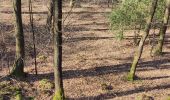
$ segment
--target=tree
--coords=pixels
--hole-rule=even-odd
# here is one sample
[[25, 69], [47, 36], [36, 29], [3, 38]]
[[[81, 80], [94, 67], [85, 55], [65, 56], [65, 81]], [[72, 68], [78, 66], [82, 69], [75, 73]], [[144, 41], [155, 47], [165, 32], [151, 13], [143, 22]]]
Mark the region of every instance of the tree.
[[62, 0], [55, 0], [53, 1], [54, 3], [54, 25], [53, 23], [54, 27], [54, 32], [53, 30], [54, 36], [54, 72], [55, 88], [55, 94], [53, 100], [63, 100], [64, 98], [63, 80], [62, 77]]
[[70, 5], [71, 9], [73, 7], [81, 7], [80, 2], [80, 0], [70, 0]]
[[75, 0], [70, 0], [70, 7], [74, 6], [75, 2]]
[[50, 28], [52, 23], [53, 15], [53, 9], [54, 5], [53, 4], [53, 0], [50, 0], [49, 5], [48, 11], [47, 22], [48, 27]]
[[143, 31], [145, 31], [140, 40], [139, 46], [138, 47], [135, 53], [133, 61], [131, 67], [130, 72], [128, 74], [128, 79], [129, 81], [133, 81], [135, 77], [135, 75], [136, 67], [141, 56], [143, 49], [144, 43], [149, 33], [151, 27], [151, 23], [153, 19], [156, 9], [158, 0], [152, 0], [152, 4], [150, 10], [149, 17], [147, 18], [147, 22], [145, 28], [145, 30]]
[[[134, 33], [139, 31], [139, 30], [143, 31], [145, 30], [146, 20], [148, 18], [149, 14], [150, 4], [153, 2], [150, 0], [123, 0], [122, 2], [118, 4], [116, 8], [113, 9], [111, 14], [110, 15], [111, 29], [114, 31], [115, 35], [116, 38], [121, 40], [122, 38], [123, 40], [123, 35], [125, 31], [131, 29], [136, 31]], [[161, 22], [163, 18], [164, 10], [165, 0], [158, 0], [159, 5], [157, 5], [157, 6], [154, 17], [154, 21], [159, 22]], [[135, 36], [134, 37], [135, 39]]]
[[11, 75], [13, 75], [19, 77], [24, 75], [24, 61], [25, 53], [24, 40], [24, 36], [22, 22], [21, 7], [21, 0], [13, 0], [13, 4], [15, 17], [15, 29], [16, 45], [16, 59], [14, 64], [13, 69], [11, 73]]
[[161, 55], [162, 53], [163, 44], [165, 36], [165, 35], [167, 28], [169, 18], [170, 12], [170, 0], [166, 0], [165, 15], [164, 13], [163, 25], [161, 27], [159, 35], [160, 35], [159, 38], [159, 39], [158, 43], [154, 52], [155, 55]]
[[35, 36], [34, 27], [34, 23], [33, 14], [32, 9], [33, 11], [32, 6], [32, 0], [29, 0], [29, 6], [30, 20], [30, 24], [32, 33], [33, 41], [32, 40], [33, 44], [33, 52], [34, 50], [33, 54], [34, 60], [35, 70], [36, 76], [38, 74], [37, 67], [37, 61], [36, 58], [37, 58], [36, 54], [37, 56], [36, 49], [35, 39], [36, 41]]
[[114, 8], [110, 16], [111, 27], [114, 32], [115, 34], [116, 32], [115, 36], [116, 38], [121, 40], [122, 38], [123, 40], [123, 34], [125, 30], [126, 32], [126, 29], [134, 29], [134, 30], [138, 28], [138, 30], [140, 25], [140, 29], [143, 30], [146, 23], [146, 20], [145, 20], [148, 15], [149, 11], [148, 12], [149, 7], [148, 7], [150, 3], [150, 0], [123, 0], [121, 4], [119, 5], [117, 6], [119, 7]]

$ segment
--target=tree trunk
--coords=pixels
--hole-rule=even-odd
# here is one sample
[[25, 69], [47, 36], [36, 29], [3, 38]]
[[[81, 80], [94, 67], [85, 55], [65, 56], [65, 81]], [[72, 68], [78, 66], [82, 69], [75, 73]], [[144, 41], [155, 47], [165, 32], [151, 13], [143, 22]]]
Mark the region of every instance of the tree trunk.
[[81, 7], [80, 2], [79, 0], [70, 0], [70, 7]]
[[70, 0], [70, 7], [73, 7], [75, 2], [75, 0]]
[[147, 20], [147, 23], [145, 27], [145, 31], [140, 40], [140, 42], [138, 48], [135, 53], [133, 61], [131, 67], [130, 72], [128, 74], [128, 79], [129, 81], [133, 81], [135, 76], [136, 67], [141, 56], [143, 49], [144, 43], [149, 33], [151, 27], [151, 23], [153, 19], [157, 4], [158, 0], [152, 0], [152, 3], [150, 11], [150, 15]]
[[64, 96], [63, 82], [62, 75], [62, 0], [54, 0], [54, 71], [55, 87], [55, 94], [53, 100], [63, 100], [65, 99]]
[[36, 76], [38, 74], [37, 67], [37, 62], [36, 58], [37, 60], [36, 46], [35, 41], [36, 43], [35, 39], [36, 41], [35, 37], [34, 26], [34, 21], [33, 14], [32, 9], [33, 11], [32, 6], [32, 0], [29, 0], [29, 9], [30, 17], [29, 15], [30, 19], [30, 21], [32, 36], [32, 38], [33, 42], [32, 40], [33, 44], [33, 53], [34, 51], [33, 56], [34, 60], [35, 70]]
[[158, 43], [155, 50], [154, 51], [154, 55], [161, 55], [162, 54], [163, 44], [166, 32], [169, 18], [170, 12], [170, 0], [166, 0], [166, 5], [164, 17], [163, 22], [163, 24], [160, 30], [160, 33], [158, 34], [160, 34]]
[[53, 4], [53, 0], [50, 0], [49, 7], [48, 11], [47, 22], [46, 22], [49, 29], [51, 28], [52, 24], [53, 13], [53, 9], [54, 5]]
[[16, 44], [16, 61], [15, 61], [11, 75], [15, 75], [15, 76], [19, 77], [24, 75], [24, 60], [25, 54], [24, 39], [23, 29], [22, 22], [21, 7], [21, 0], [13, 0], [13, 4], [15, 17], [15, 28]]

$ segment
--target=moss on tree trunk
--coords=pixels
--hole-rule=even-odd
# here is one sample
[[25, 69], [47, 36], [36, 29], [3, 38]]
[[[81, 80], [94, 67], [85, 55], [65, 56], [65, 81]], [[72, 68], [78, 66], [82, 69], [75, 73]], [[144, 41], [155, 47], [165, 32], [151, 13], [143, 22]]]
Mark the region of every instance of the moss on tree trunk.
[[127, 78], [129, 81], [133, 81], [135, 77], [136, 68], [139, 60], [141, 56], [143, 49], [144, 43], [149, 33], [151, 27], [151, 23], [153, 19], [153, 18], [156, 8], [158, 0], [152, 0], [152, 6], [151, 4], [150, 14], [147, 20], [147, 23], [145, 27], [145, 31], [144, 34], [143, 34], [139, 44], [138, 48], [135, 53], [133, 61], [131, 67], [130, 72], [128, 74]]
[[64, 100], [64, 91], [63, 86], [62, 71], [62, 0], [54, 0], [54, 25], [53, 23], [54, 27], [54, 72], [55, 88], [55, 92], [54, 99], [52, 100]]
[[56, 91], [53, 97], [53, 100], [64, 100], [64, 95], [62, 91], [61, 92], [61, 88], [60, 90], [56, 90]]
[[22, 58], [18, 58], [20, 59], [17, 59], [17, 62], [16, 60], [13, 66], [13, 69], [11, 73], [11, 75], [13, 75], [17, 77], [25, 77], [25, 74], [22, 68], [22, 70], [20, 69], [24, 66], [24, 62]]

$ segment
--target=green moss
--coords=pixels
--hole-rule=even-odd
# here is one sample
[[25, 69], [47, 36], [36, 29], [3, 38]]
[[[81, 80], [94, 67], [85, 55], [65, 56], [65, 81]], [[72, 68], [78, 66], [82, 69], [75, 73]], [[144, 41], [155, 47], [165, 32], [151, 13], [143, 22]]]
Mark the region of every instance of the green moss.
[[15, 100], [24, 100], [22, 99], [22, 95], [21, 91], [16, 91]]
[[106, 90], [107, 86], [106, 82], [105, 84], [104, 82], [102, 85], [101, 83], [102, 90]]
[[161, 50], [158, 48], [156, 48], [153, 52], [154, 56], [158, 56], [163, 54]]
[[0, 82], [0, 88], [4, 88], [10, 84], [10, 82], [6, 81], [2, 81], [4, 82]]
[[56, 91], [54, 96], [53, 99], [54, 100], [64, 100], [64, 96], [61, 90], [57, 91]]
[[3, 100], [3, 96], [1, 94], [0, 96], [0, 100]]
[[154, 100], [153, 97], [143, 94], [142, 95], [136, 98], [136, 100]]
[[113, 88], [111, 85], [111, 84], [102, 83], [101, 86], [102, 90], [112, 90]]
[[139, 81], [140, 78], [137, 76], [135, 75], [134, 77], [133, 75], [129, 73], [126, 78], [128, 82], [129, 81], [133, 82], [137, 80]]
[[127, 77], [127, 81], [134, 81], [134, 79], [133, 74], [129, 73], [128, 73]]
[[38, 59], [45, 62], [45, 60], [46, 62], [48, 57], [44, 55], [40, 55], [36, 58]]
[[[140, 57], [140, 52], [138, 51], [136, 53], [134, 57], [134, 59], [131, 66], [131, 65], [130, 72], [128, 73], [127, 78], [128, 81], [134, 81], [135, 78], [135, 71], [136, 71], [137, 64]], [[141, 48], [138, 48], [141, 49]], [[140, 46], [139, 46], [140, 47]]]
[[10, 97], [11, 97], [15, 98], [16, 96], [16, 91], [21, 91], [21, 90], [18, 86], [12, 85], [10, 81], [4, 81], [0, 83], [0, 98], [1, 96], [0, 100], [1, 100], [2, 97], [2, 100], [3, 100], [3, 97], [7, 95]]
[[11, 91], [20, 91], [21, 89], [19, 87], [15, 86], [10, 86], [9, 89]]
[[166, 100], [170, 100], [170, 96], [168, 97], [167, 98]]
[[54, 82], [53, 84], [50, 80], [46, 79], [41, 79], [43, 80], [39, 81], [39, 86], [38, 87], [39, 89], [44, 91], [45, 90], [50, 90], [54, 88]]

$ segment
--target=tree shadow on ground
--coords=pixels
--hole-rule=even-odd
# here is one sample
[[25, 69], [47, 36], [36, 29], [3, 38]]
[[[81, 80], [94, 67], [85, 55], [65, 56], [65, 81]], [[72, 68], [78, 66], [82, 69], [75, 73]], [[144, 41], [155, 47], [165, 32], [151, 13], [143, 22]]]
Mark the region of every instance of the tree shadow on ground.
[[88, 40], [98, 40], [109, 39], [113, 39], [113, 37], [82, 37], [78, 38], [80, 37], [76, 37], [74, 38], [69, 38], [64, 41], [65, 42], [76, 42]]
[[94, 25], [99, 25], [108, 26], [108, 23], [100, 22], [92, 22], [90, 23], [82, 23], [74, 25], [70, 25], [73, 26], [81, 26], [79, 25], [83, 26]]
[[[126, 63], [124, 64], [115, 65], [109, 66], [102, 66], [89, 69], [77, 70], [68, 70], [63, 72], [63, 75], [64, 79], [77, 78], [92, 76], [96, 76], [108, 74], [118, 74], [124, 72], [128, 72], [130, 68], [130, 63]], [[166, 59], [162, 60], [158, 60], [152, 61], [143, 62], [139, 63], [137, 70], [138, 71], [156, 70], [159, 69], [168, 69], [170, 68], [167, 64], [167, 66], [165, 65], [162, 66], [162, 64], [165, 64], [170, 62], [170, 60]], [[157, 65], [157, 67], [154, 66]]]
[[[98, 36], [94, 37], [96, 36], [82, 37], [76, 37], [68, 38], [64, 39], [64, 42], [78, 42], [88, 40], [96, 40], [111, 39], [117, 39], [113, 36], [115, 35], [107, 37], [96, 37]], [[74, 30], [75, 31], [90, 31], [91, 29], [81, 27], [82, 28], [71, 28], [65, 29], [69, 32]], [[133, 36], [126, 36], [125, 35], [124, 40], [133, 40], [136, 38]], [[94, 31], [105, 31], [110, 29], [92, 29]], [[145, 43], [145, 45], [149, 44], [149, 42], [153, 42], [149, 40], [148, 39]], [[165, 41], [164, 40], [165, 44], [169, 44], [170, 42], [169, 41]], [[137, 37], [137, 39], [140, 39], [140, 37]], [[170, 38], [170, 37], [166, 37], [166, 38]], [[148, 36], [151, 37], [151, 35]]]
[[169, 89], [170, 88], [170, 84], [165, 84], [167, 85], [161, 85], [153, 87], [142, 87], [130, 90], [118, 92], [110, 92], [103, 94], [102, 94], [95, 96], [82, 97], [78, 98], [66, 98], [69, 100], [99, 100], [112, 99], [116, 97], [126, 96], [129, 95], [136, 93], [147, 92], [155, 90], [165, 89]]
[[139, 80], [150, 80], [161, 79], [166, 78], [170, 78], [170, 76], [160, 76], [156, 77], [149, 77], [143, 78], [139, 78]]
[[[79, 70], [67, 70], [63, 71], [63, 78], [66, 79], [76, 78], [89, 77], [97, 76], [102, 75], [111, 74], [121, 74], [124, 72], [126, 72], [126, 74], [129, 70], [130, 63], [126, 63], [124, 64], [108, 66], [102, 66], [94, 68]], [[107, 93], [96, 95], [98, 96], [91, 96], [75, 98], [66, 98], [69, 100], [99, 100], [112, 99], [116, 97], [118, 97], [130, 95], [136, 93], [148, 92], [153, 90], [160, 89], [166, 89], [170, 88], [170, 84], [164, 84], [166, 85], [162, 85], [151, 87], [140, 87], [133, 89], [130, 90], [117, 92], [111, 91]], [[146, 71], [153, 70], [168, 69], [170, 68], [169, 65], [165, 65], [163, 64], [168, 64], [170, 61], [169, 59], [162, 59], [160, 60], [148, 61], [139, 63], [137, 70], [138, 71]], [[31, 78], [31, 82], [37, 81], [43, 79], [49, 79], [54, 80], [53, 73], [48, 73], [46, 74], [40, 74], [37, 76], [36, 76], [33, 74], [28, 75], [28, 78]], [[139, 80], [153, 80], [165, 78], [170, 78], [170, 76], [160, 76], [156, 77], [153, 77], [139, 78]], [[153, 67], [151, 67], [155, 65], [159, 66], [159, 68]]]
[[[128, 73], [128, 72], [130, 68], [130, 63], [126, 63], [124, 64], [115, 65], [109, 66], [102, 66], [88, 69], [78, 70], [67, 70], [63, 71], [63, 79], [79, 78], [86, 77], [90, 77], [103, 75], [110, 74], [119, 74], [124, 73], [122, 72]], [[166, 69], [170, 69], [169, 65], [164, 65], [162, 64], [166, 64], [170, 62], [170, 60], [168, 59], [161, 59], [163, 60], [158, 60], [143, 62], [139, 63], [138, 68], [137, 66], [137, 71], [144, 71], [155, 70]], [[40, 74], [37, 76], [33, 74], [29, 74], [28, 77], [32, 78], [34, 77], [35, 79], [30, 80], [33, 81], [37, 81], [45, 78], [53, 80], [53, 73], [47, 73], [45, 74]], [[159, 79], [162, 77], [159, 77], [155, 78], [152, 79], [151, 77], [151, 80], [155, 79]], [[160, 67], [155, 67], [155, 65], [159, 66]]]
[[84, 27], [80, 26], [74, 27], [68, 26], [70, 27], [65, 27], [64, 30], [66, 32], [72, 32], [85, 31], [90, 31], [90, 29], [85, 27], [84, 25]]

